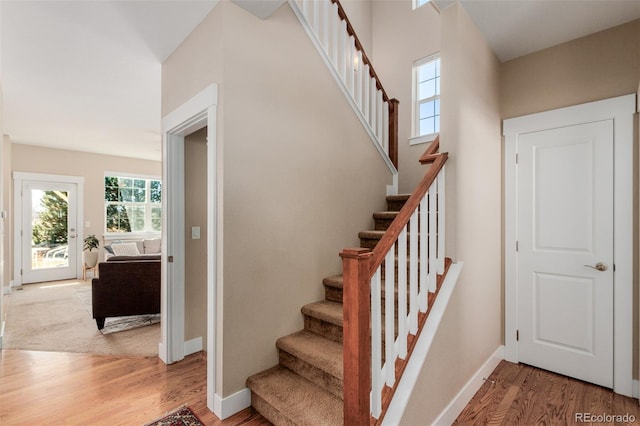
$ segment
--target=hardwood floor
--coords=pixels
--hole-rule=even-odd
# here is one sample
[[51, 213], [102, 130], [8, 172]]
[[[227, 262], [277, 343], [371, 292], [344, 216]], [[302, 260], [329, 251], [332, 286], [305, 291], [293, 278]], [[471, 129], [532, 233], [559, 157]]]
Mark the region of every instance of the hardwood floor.
[[167, 366], [157, 358], [125, 357], [71, 353], [4, 350], [0, 352], [0, 425], [142, 425], [153, 420], [182, 405], [188, 405], [206, 425], [267, 425], [271, 424], [251, 408], [247, 409], [224, 421], [217, 419], [206, 407], [206, 362], [201, 354], [191, 355], [181, 362]]
[[[612, 390], [528, 366], [502, 361], [489, 378], [493, 384], [487, 380], [456, 420], [455, 425], [570, 425], [583, 424], [636, 425], [640, 424], [640, 408], [638, 400], [614, 394]], [[588, 416], [619, 415], [623, 417], [626, 413], [627, 418], [590, 418], [594, 422], [586, 421]]]

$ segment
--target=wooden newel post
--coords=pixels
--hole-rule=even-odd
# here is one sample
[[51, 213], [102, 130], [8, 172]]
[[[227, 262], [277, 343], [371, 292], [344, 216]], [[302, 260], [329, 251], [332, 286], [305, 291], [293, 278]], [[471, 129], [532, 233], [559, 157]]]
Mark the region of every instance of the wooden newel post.
[[389, 100], [389, 133], [388, 131], [389, 143], [388, 154], [390, 159], [396, 168], [398, 170], [398, 116], [399, 100], [395, 98]]
[[344, 249], [340, 255], [343, 260], [343, 362], [344, 392], [344, 425], [370, 425], [371, 358], [370, 337], [370, 263], [373, 253], [368, 249]]

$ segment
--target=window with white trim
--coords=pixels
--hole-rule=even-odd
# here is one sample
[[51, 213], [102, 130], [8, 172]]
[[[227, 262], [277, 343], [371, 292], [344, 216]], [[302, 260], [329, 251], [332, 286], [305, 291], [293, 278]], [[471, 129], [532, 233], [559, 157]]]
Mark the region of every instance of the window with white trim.
[[162, 184], [160, 179], [131, 176], [118, 176], [110, 174], [105, 176], [104, 184], [105, 216], [105, 234], [114, 234], [157, 233], [162, 230]]
[[412, 8], [416, 9], [430, 2], [430, 0], [414, 0], [414, 7]]
[[440, 129], [440, 59], [439, 55], [433, 55], [415, 63], [413, 73], [414, 85], [413, 83], [415, 100], [414, 107], [414, 137], [418, 137], [432, 135], [439, 133]]

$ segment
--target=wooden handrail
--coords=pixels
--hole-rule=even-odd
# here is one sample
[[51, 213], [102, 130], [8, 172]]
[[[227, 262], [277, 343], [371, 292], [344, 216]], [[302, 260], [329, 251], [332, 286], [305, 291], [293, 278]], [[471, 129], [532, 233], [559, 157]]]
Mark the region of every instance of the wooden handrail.
[[371, 261], [369, 278], [372, 278], [376, 270], [383, 262], [388, 251], [392, 249], [402, 230], [409, 221], [413, 213], [418, 207], [420, 201], [426, 193], [431, 185], [435, 180], [448, 158], [448, 153], [439, 153], [437, 157], [416, 189], [412, 194], [375, 247], [373, 251], [373, 256]]
[[420, 164], [431, 164], [436, 160], [438, 156], [437, 151], [438, 153], [440, 143], [438, 134], [435, 139], [429, 146], [420, 158], [419, 160]]
[[376, 80], [376, 85], [378, 89], [382, 91], [384, 101], [390, 102], [390, 98], [387, 94], [383, 87], [380, 79], [375, 71], [371, 62], [366, 54], [364, 49], [340, 2], [339, 0], [330, 0], [337, 5], [339, 17], [346, 22], [347, 30], [350, 35], [354, 37], [355, 41], [355, 45], [358, 50], [362, 52], [362, 57], [364, 63], [369, 65], [369, 70], [370, 76]]

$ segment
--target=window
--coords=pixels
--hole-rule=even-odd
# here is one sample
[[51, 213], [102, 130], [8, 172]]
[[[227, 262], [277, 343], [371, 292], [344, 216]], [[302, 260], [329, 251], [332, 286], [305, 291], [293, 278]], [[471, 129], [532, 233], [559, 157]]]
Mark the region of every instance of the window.
[[[437, 134], [440, 130], [440, 57], [436, 55], [418, 61], [414, 67], [414, 94], [415, 98], [414, 109], [414, 137], [419, 137]], [[421, 140], [418, 142], [426, 142], [426, 140]]]
[[429, 3], [430, 0], [414, 0], [414, 9], [418, 8], [428, 3]]
[[161, 231], [162, 221], [162, 208], [161, 204], [162, 192], [162, 184], [160, 180], [151, 178], [117, 176], [112, 175], [105, 175], [105, 225], [107, 234], [122, 233], [155, 233]]

